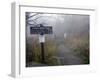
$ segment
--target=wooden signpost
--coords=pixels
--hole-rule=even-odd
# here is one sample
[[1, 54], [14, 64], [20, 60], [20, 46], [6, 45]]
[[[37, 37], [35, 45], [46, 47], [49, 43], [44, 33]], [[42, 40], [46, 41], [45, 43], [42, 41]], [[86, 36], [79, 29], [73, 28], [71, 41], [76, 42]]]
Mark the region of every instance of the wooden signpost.
[[41, 56], [41, 62], [44, 63], [45, 63], [45, 59], [44, 55], [45, 57], [44, 49], [45, 35], [46, 34], [52, 34], [53, 33], [52, 26], [44, 26], [41, 24], [38, 26], [30, 27], [30, 34], [39, 34], [39, 41], [41, 45], [41, 54], [42, 58]]

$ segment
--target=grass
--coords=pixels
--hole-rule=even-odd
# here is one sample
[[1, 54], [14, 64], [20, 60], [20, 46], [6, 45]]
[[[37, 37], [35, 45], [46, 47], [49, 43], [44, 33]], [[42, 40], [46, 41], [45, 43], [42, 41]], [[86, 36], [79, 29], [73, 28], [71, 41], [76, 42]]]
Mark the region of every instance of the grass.
[[[45, 64], [50, 65], [57, 65], [58, 63], [57, 59], [53, 57], [57, 55], [57, 47], [55, 43], [54, 45], [54, 41], [50, 40], [46, 40], [45, 44], [44, 42], [44, 47], [45, 51], [44, 49], [45, 53], [44, 55], [45, 59]], [[27, 50], [26, 48], [27, 54], [29, 54], [31, 50], [32, 55], [29, 55], [31, 56], [26, 58], [30, 58], [32, 59], [26, 62], [33, 61], [39, 63], [41, 63], [41, 51], [40, 42], [39, 44], [38, 40], [36, 40], [32, 43], [34, 44], [28, 44], [26, 45], [27, 47], [26, 46]]]
[[81, 60], [83, 65], [84, 64], [89, 64], [89, 55], [90, 57], [89, 50], [89, 39], [88, 38], [86, 39], [79, 38], [77, 39], [73, 39], [72, 43], [72, 47], [71, 48], [75, 55], [79, 57]]
[[83, 42], [85, 43], [78, 46], [74, 49], [74, 51], [77, 55], [78, 56], [82, 59], [82, 63], [85, 64], [89, 64], [89, 43], [87, 42]]
[[[72, 50], [74, 54], [72, 55], [75, 55], [79, 57], [80, 59], [81, 57], [82, 64], [89, 64], [89, 39], [87, 38], [70, 38], [68, 39], [63, 41], [64, 45], [66, 45], [66, 48], [70, 48], [70, 50]], [[59, 43], [59, 45], [58, 44], [59, 40], [51, 39], [46, 39], [46, 42], [44, 43], [45, 47], [44, 45], [45, 53], [44, 55], [45, 59], [45, 64], [50, 65], [50, 66], [53, 65], [60, 65], [60, 64], [57, 58], [56, 59], [58, 51], [58, 46], [61, 44], [63, 43]], [[25, 55], [27, 56], [26, 61], [28, 62], [32, 61], [34, 62], [41, 63], [41, 49], [40, 44], [38, 40], [34, 40], [33, 44], [28, 44], [27, 42], [26, 47], [26, 54], [32, 54], [30, 55]]]

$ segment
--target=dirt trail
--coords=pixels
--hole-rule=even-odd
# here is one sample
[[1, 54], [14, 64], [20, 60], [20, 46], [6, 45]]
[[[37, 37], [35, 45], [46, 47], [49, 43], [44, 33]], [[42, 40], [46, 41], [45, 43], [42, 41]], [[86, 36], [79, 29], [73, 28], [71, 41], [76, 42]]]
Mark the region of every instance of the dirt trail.
[[70, 65], [81, 64], [81, 59], [73, 53], [74, 52], [69, 49], [70, 48], [66, 48], [66, 47], [64, 44], [60, 44], [58, 47], [58, 57], [61, 57], [60, 61], [62, 65]]

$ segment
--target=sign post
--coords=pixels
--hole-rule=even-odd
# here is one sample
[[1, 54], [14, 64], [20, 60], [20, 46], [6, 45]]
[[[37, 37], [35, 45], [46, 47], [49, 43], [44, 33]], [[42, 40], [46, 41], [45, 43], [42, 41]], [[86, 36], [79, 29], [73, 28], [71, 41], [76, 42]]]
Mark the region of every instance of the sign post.
[[53, 32], [52, 30], [52, 26], [43, 26], [41, 23], [40, 26], [30, 27], [30, 34], [39, 34], [39, 41], [41, 45], [41, 62], [44, 63], [45, 63], [45, 55], [44, 46], [45, 38], [45, 34], [52, 34]]
[[44, 55], [45, 57], [44, 48], [44, 44], [45, 43], [41, 42], [41, 53], [42, 57], [41, 62], [44, 63], [45, 63], [45, 58]]
[[45, 58], [44, 55], [45, 57], [44, 45], [45, 39], [45, 35], [39, 35], [39, 41], [41, 45], [41, 62], [44, 63], [45, 63]]

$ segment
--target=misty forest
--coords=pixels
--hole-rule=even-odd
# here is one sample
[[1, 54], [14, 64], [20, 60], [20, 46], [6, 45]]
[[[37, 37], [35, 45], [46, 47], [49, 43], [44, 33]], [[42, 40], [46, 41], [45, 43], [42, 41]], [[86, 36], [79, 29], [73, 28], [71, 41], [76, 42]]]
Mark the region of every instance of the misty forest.
[[[26, 21], [26, 55], [26, 67], [45, 66], [51, 66], [74, 65], [79, 65], [88, 64], [90, 63], [89, 56], [90, 55], [89, 52], [89, 19], [90, 19], [89, 15], [73, 14], [63, 14], [45, 13], [41, 13], [27, 12], [25, 13]], [[43, 34], [45, 35], [44, 50], [44, 64], [41, 60], [41, 46], [39, 40], [39, 34], [30, 34], [30, 27], [39, 27], [40, 25], [41, 23], [44, 26], [52, 26], [52, 34]]]

